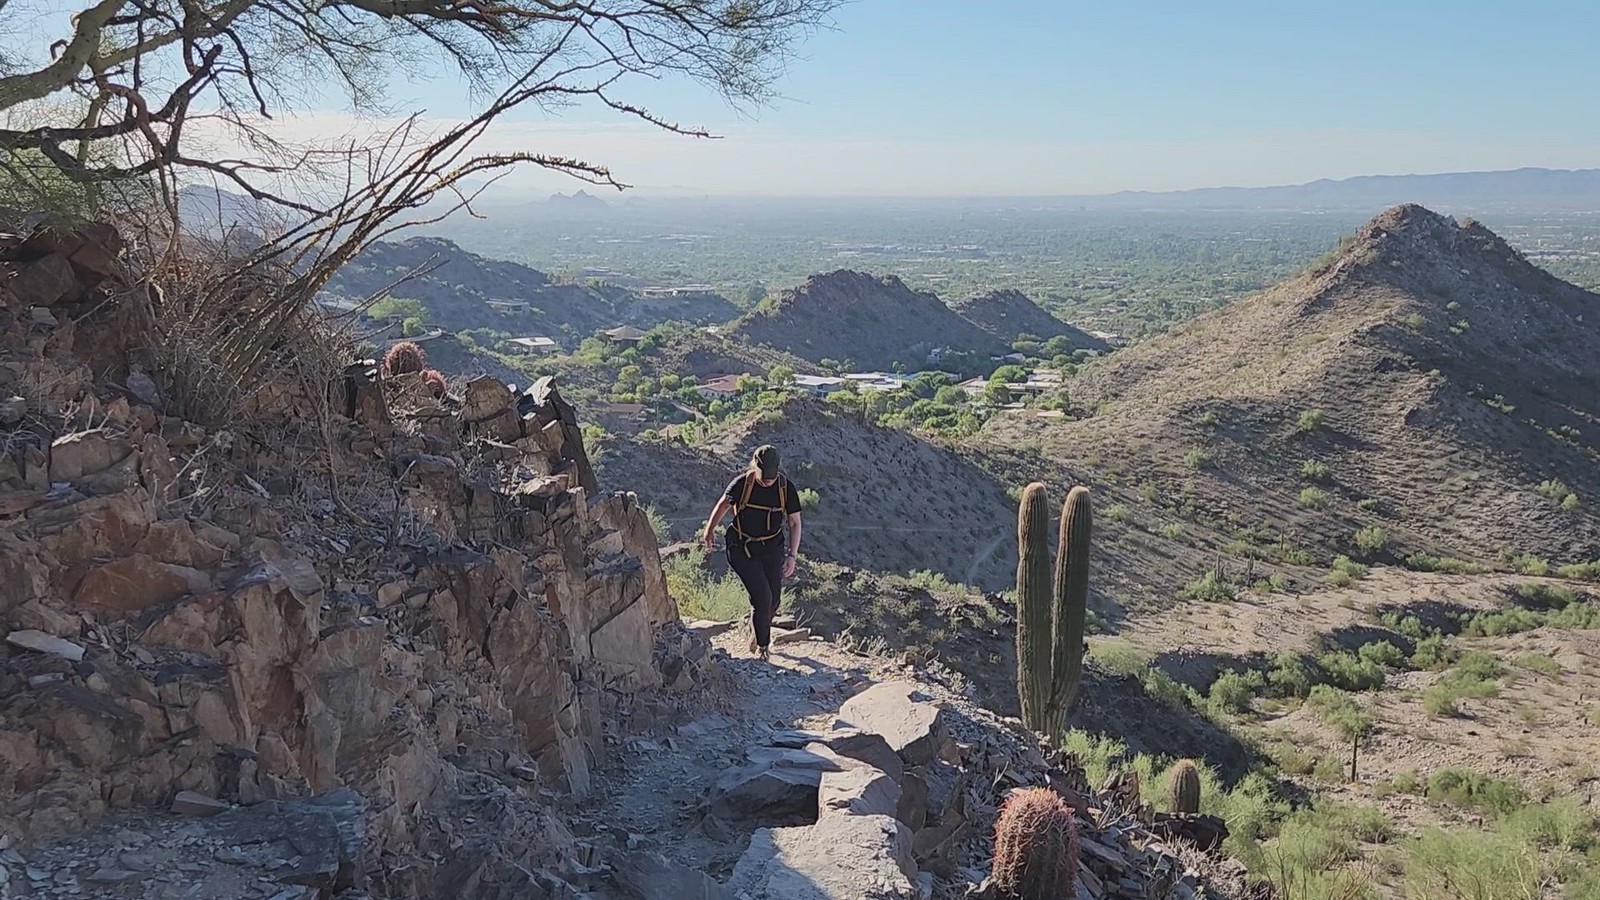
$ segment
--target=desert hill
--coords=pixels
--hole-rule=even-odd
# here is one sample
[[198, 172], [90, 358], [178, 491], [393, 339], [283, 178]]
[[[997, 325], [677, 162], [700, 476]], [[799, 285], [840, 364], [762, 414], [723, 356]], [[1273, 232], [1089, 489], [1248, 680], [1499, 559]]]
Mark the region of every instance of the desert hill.
[[955, 581], [969, 581], [995, 589], [1006, 586], [1014, 572], [1015, 512], [1004, 481], [977, 455], [903, 431], [870, 425], [798, 396], [777, 410], [743, 420], [702, 448], [661, 441], [622, 442], [606, 450], [597, 466], [603, 484], [630, 485], [642, 499], [672, 521], [677, 539], [696, 537], [719, 490], [744, 466], [752, 449], [765, 442], [779, 447], [787, 471], [798, 486], [817, 491], [820, 505], [806, 513], [806, 553], [816, 558], [884, 572], [936, 571]]
[[1077, 421], [1054, 424], [1012, 415], [990, 422], [988, 440], [1035, 445], [1046, 456], [1121, 495], [1123, 517], [1152, 544], [1183, 554], [1201, 543], [1236, 578], [1264, 577], [1266, 566], [1327, 560], [1337, 552], [1379, 561], [1405, 561], [1420, 553], [1502, 566], [1518, 555], [1568, 563], [1591, 559], [1600, 543], [1600, 451], [1600, 298], [1538, 270], [1480, 224], [1454, 222], [1415, 205], [1390, 209], [1361, 229], [1331, 260], [1286, 283], [1099, 362], [1069, 384]]
[[755, 310], [737, 321], [730, 333], [816, 362], [826, 358], [850, 362], [860, 369], [920, 368], [933, 350], [940, 348], [986, 354], [1006, 353], [1005, 344], [953, 311], [932, 293], [912, 290], [896, 277], [879, 277], [847, 270], [809, 277], [805, 283], [780, 295], [769, 308]]
[[997, 338], [1008, 343], [1025, 334], [1044, 340], [1062, 336], [1069, 339], [1074, 349], [1106, 349], [1108, 345], [1103, 341], [1057, 318], [1019, 291], [1007, 289], [988, 292], [952, 302], [951, 307], [961, 316]]
[[[594, 332], [626, 323], [645, 328], [670, 320], [698, 323], [726, 321], [737, 315], [737, 309], [721, 297], [707, 296], [645, 300], [624, 288], [561, 283], [543, 272], [518, 263], [481, 256], [443, 238], [419, 237], [397, 242], [376, 242], [342, 269], [328, 287], [330, 293], [360, 300], [382, 291], [395, 298], [418, 300], [427, 308], [429, 322], [453, 330], [485, 328], [521, 336], [549, 336], [570, 349]], [[416, 269], [423, 273], [398, 284], [394, 282]]]

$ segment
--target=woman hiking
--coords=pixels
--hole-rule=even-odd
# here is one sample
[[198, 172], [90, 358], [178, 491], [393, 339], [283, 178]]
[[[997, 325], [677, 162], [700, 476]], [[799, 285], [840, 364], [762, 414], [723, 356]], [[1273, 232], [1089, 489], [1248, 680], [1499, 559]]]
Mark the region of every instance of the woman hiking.
[[770, 648], [772, 621], [779, 607], [782, 581], [794, 573], [802, 531], [798, 490], [779, 468], [779, 452], [770, 444], [757, 448], [746, 471], [733, 479], [714, 506], [702, 538], [707, 552], [714, 549], [716, 528], [731, 509], [734, 517], [724, 536], [729, 563], [748, 592], [752, 609], [751, 652], [767, 660]]

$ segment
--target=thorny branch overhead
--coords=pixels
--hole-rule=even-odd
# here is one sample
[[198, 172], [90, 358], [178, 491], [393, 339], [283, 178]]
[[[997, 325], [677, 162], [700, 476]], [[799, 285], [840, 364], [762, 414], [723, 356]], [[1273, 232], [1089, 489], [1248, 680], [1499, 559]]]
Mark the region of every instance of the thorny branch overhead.
[[[67, 182], [89, 185], [145, 180], [159, 187], [169, 216], [169, 247], [178, 247], [180, 183], [199, 176], [282, 215], [282, 221], [255, 237], [230, 263], [239, 290], [190, 293], [233, 298], [226, 314], [204, 302], [168, 297], [165, 316], [215, 333], [220, 357], [245, 372], [257, 368], [332, 274], [370, 242], [465, 207], [497, 176], [515, 165], [539, 166], [592, 184], [625, 187], [605, 165], [548, 151], [474, 152], [474, 145], [496, 121], [522, 106], [552, 110], [587, 103], [677, 134], [711, 138], [706, 129], [684, 126], [624, 98], [624, 88], [634, 77], [682, 77], [701, 83], [738, 106], [763, 103], [796, 42], [845, 0], [99, 0], [73, 17], [70, 30], [30, 67], [0, 58], [0, 179], [24, 160], [42, 160]], [[269, 123], [308, 107], [307, 91], [336, 84], [362, 114], [388, 115], [383, 100], [387, 78], [394, 69], [416, 70], [436, 58], [465, 78], [482, 107], [476, 114], [435, 133], [415, 114], [376, 139], [294, 146], [278, 141]], [[70, 112], [18, 125], [19, 113], [62, 99], [76, 101]], [[20, 30], [21, 13], [0, 0], [0, 31]], [[218, 153], [208, 141], [238, 146], [236, 153]]]

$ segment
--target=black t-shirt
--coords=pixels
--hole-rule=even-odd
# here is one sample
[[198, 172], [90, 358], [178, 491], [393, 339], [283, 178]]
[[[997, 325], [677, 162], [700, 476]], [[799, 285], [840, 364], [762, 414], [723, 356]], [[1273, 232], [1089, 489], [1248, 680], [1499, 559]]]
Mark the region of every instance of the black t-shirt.
[[[783, 474], [771, 486], [763, 486], [756, 474], [748, 472], [735, 477], [726, 488], [724, 496], [734, 506], [737, 528], [729, 527], [729, 538], [737, 538], [741, 530], [745, 539], [756, 540], [771, 538], [783, 531], [788, 515], [802, 512], [797, 487]], [[746, 479], [752, 480], [747, 508], [739, 505], [744, 496]]]

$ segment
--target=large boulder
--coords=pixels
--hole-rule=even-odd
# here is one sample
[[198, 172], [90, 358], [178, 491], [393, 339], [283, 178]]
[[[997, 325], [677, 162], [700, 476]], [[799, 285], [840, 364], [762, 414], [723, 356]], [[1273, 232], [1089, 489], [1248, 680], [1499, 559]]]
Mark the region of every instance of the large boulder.
[[825, 817], [812, 826], [757, 830], [737, 864], [728, 886], [732, 894], [754, 900], [913, 900], [921, 896], [917, 886], [910, 831], [892, 817], [880, 815], [840, 816]]
[[937, 759], [948, 739], [943, 707], [924, 696], [913, 682], [895, 681], [876, 685], [850, 699], [841, 707], [838, 717], [845, 725], [870, 733], [881, 735], [907, 766], [925, 766]]
[[819, 786], [819, 820], [834, 815], [875, 815], [896, 817], [901, 797], [900, 787], [887, 773], [859, 765], [842, 771], [822, 773]]

